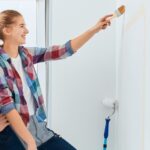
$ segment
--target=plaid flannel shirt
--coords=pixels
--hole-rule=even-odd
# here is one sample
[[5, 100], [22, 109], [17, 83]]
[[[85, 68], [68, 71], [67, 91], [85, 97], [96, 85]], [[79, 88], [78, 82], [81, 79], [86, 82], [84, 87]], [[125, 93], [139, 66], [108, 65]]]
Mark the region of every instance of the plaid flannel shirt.
[[[63, 45], [59, 46], [53, 46], [49, 48], [37, 48], [39, 47], [31, 48], [26, 48], [22, 46], [19, 46], [18, 51], [19, 49], [19, 54], [21, 57], [27, 83], [30, 89], [33, 96], [35, 109], [35, 113], [38, 120], [40, 122], [45, 121], [46, 117], [43, 105], [43, 97], [41, 91], [40, 86], [36, 72], [34, 66], [34, 64], [47, 61], [52, 60], [62, 59], [72, 55], [74, 52], [71, 47], [70, 42], [69, 40], [68, 42]], [[1, 114], [5, 114], [15, 108], [19, 113], [21, 117], [25, 124], [26, 126], [29, 121], [29, 114], [27, 105], [26, 101], [24, 97], [22, 83], [21, 79], [18, 73], [11, 62], [11, 59], [5, 51], [1, 48], [0, 49], [0, 112]]]

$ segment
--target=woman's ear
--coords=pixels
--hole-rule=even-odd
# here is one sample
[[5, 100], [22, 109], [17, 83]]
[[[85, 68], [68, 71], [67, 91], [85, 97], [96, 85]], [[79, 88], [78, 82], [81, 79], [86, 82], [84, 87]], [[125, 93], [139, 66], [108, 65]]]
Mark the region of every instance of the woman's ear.
[[11, 30], [13, 30], [9, 27], [4, 27], [3, 29], [3, 33], [5, 36], [9, 36], [11, 34]]

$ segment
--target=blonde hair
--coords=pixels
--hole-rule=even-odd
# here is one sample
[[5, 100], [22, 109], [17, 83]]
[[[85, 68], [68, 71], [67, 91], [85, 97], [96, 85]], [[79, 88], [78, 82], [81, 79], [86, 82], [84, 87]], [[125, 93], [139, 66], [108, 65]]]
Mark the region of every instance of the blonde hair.
[[0, 39], [3, 40], [4, 40], [3, 29], [3, 28], [8, 26], [16, 22], [16, 18], [20, 16], [22, 16], [22, 14], [15, 10], [7, 10], [0, 12]]

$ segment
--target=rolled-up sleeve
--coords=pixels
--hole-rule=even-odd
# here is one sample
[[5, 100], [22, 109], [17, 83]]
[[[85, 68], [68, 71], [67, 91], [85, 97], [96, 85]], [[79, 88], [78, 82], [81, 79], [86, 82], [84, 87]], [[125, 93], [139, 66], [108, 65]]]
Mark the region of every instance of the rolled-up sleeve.
[[10, 111], [15, 108], [14, 102], [12, 98], [12, 94], [9, 88], [8, 87], [5, 77], [4, 73], [2, 68], [0, 68], [0, 112], [1, 114], [5, 114], [9, 112]]
[[72, 49], [71, 45], [71, 41], [66, 42], [64, 45], [54, 45], [48, 48], [33, 47], [29, 47], [27, 48], [32, 56], [33, 60], [34, 65], [35, 64], [41, 62], [49, 61], [50, 60], [54, 60], [63, 59], [68, 57], [74, 54], [76, 52]]

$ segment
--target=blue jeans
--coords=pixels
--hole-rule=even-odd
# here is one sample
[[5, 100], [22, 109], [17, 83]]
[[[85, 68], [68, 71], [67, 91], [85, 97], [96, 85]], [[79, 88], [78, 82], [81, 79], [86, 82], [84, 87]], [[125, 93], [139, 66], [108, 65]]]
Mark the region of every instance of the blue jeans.
[[38, 150], [78, 150], [76, 149], [66, 141], [62, 138], [56, 135], [50, 139], [46, 142], [40, 146], [39, 145]]
[[[14, 132], [11, 128], [12, 127], [8, 126], [1, 132], [0, 133], [0, 150], [25, 150], [25, 149], [21, 142]], [[78, 150], [76, 149], [66, 141], [63, 138], [59, 137], [56, 133], [53, 137], [46, 142], [39, 146], [38, 149], [39, 150]]]
[[19, 139], [10, 127], [11, 126], [7, 126], [1, 133], [0, 131], [0, 150], [25, 150], [25, 149]]

